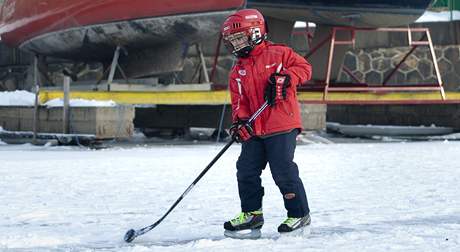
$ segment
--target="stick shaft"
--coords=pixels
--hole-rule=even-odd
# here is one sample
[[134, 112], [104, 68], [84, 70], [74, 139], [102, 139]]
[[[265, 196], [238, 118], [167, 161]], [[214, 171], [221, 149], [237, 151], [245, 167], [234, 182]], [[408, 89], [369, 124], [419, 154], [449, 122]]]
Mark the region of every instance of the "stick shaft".
[[225, 146], [215, 157], [193, 182], [176, 201], [164, 215], [156, 222], [150, 226], [146, 227], [142, 229], [135, 233], [140, 233], [137, 235], [142, 235], [156, 227], [159, 224], [169, 215], [172, 211], [185, 197], [201, 179], [229, 148], [235, 141], [233, 138], [230, 142], [225, 145]]

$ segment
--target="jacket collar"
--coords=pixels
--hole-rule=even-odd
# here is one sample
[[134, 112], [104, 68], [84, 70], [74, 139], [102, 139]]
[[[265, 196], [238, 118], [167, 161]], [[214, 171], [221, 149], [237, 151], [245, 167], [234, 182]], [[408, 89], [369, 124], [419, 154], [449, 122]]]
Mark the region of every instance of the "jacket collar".
[[250, 57], [256, 56], [261, 54], [265, 49], [267, 47], [267, 43], [268, 42], [264, 41], [263, 42], [255, 47], [251, 52]]
[[254, 56], [255, 57], [261, 54], [266, 48], [269, 42], [265, 41], [263, 41], [263, 42], [255, 47], [251, 52], [248, 58], [239, 58], [237, 64], [242, 65], [246, 64], [249, 62], [254, 62], [255, 60]]

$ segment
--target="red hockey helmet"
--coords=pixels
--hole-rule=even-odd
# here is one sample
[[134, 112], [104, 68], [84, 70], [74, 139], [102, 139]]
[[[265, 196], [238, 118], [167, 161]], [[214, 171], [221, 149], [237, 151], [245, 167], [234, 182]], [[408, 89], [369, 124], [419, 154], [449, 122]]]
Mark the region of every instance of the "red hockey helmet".
[[247, 57], [255, 46], [265, 40], [267, 35], [265, 21], [263, 16], [257, 9], [243, 9], [228, 17], [222, 26], [221, 31], [224, 43], [228, 50], [237, 57]]

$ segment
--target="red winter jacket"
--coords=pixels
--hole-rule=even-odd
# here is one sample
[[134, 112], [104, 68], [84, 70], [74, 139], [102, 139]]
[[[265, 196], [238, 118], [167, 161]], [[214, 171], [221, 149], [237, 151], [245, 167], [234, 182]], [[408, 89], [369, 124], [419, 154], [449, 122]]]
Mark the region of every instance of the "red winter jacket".
[[270, 75], [276, 71], [281, 62], [283, 67], [281, 73], [290, 75], [291, 79], [291, 86], [287, 91], [287, 99], [278, 103], [273, 107], [267, 108], [254, 122], [253, 127], [255, 135], [262, 136], [297, 128], [301, 129], [302, 127], [300, 112], [300, 106], [297, 99], [297, 95], [296, 86], [308, 81], [311, 77], [312, 70], [310, 64], [302, 57], [296, 53], [289, 47], [269, 42], [265, 42], [255, 47], [248, 58], [240, 58], [233, 68], [230, 74], [229, 85], [231, 94], [233, 123], [240, 119], [247, 119], [262, 106], [264, 102], [264, 92], [267, 85]]

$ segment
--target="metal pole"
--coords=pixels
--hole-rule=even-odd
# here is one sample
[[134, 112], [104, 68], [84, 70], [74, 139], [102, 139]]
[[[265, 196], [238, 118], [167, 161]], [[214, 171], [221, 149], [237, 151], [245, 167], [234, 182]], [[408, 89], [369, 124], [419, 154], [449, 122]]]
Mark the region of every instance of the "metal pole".
[[[385, 78], [383, 81], [382, 86], [385, 86], [387, 83], [398, 70], [411, 54], [416, 50], [419, 45], [412, 45], [412, 46], [411, 50], [407, 53], [395, 67]], [[420, 40], [423, 40], [425, 36], [424, 34], [424, 37]]]
[[213, 81], [217, 71], [217, 66], [220, 54], [220, 51], [222, 39], [222, 35], [219, 36], [218, 44], [217, 44], [215, 53], [213, 67], [211, 72], [210, 81]]
[[35, 55], [33, 63], [33, 75], [35, 91], [34, 111], [33, 122], [33, 138], [32, 143], [37, 145], [38, 120], [39, 122], [39, 95], [40, 87], [39, 83], [38, 62], [38, 57], [39, 56]]
[[443, 87], [443, 83], [442, 78], [440, 72], [439, 66], [438, 64], [436, 55], [432, 40], [431, 35], [429, 30], [427, 28], [426, 33], [429, 43], [430, 52], [432, 57], [433, 63], [435, 70], [436, 75], [438, 82], [439, 89], [442, 100], [446, 100], [446, 95]]
[[108, 91], [110, 91], [110, 86], [112, 83], [114, 79], [116, 68], [117, 70], [118, 60], [119, 60], [120, 52], [121, 47], [119, 46], [117, 46], [117, 47], [114, 54], [113, 60], [111, 66], [111, 67], [108, 79], [107, 84]]
[[64, 77], [63, 88], [64, 96], [63, 115], [63, 133], [68, 135], [69, 131], [70, 120], [69, 115], [69, 105], [70, 85], [70, 77], [66, 76]]
[[221, 114], [221, 116], [218, 128], [218, 132], [216, 140], [216, 144], [217, 143], [220, 141], [220, 137], [223, 129], [223, 124], [225, 117], [226, 104], [224, 102]]
[[327, 98], [330, 81], [331, 75], [332, 62], [333, 58], [335, 42], [336, 38], [336, 30], [335, 26], [332, 30], [331, 42], [328, 57], [327, 69], [326, 74], [325, 87], [323, 95], [323, 100], [326, 100]]
[[205, 59], [202, 51], [201, 44], [197, 43], [199, 44], [196, 44], [196, 47], [200, 58], [202, 70], [204, 75], [204, 78], [206, 83], [210, 83], [210, 79], [207, 70]]
[[329, 41], [331, 40], [332, 36], [332, 34], [330, 35], [317, 44], [315, 47], [310, 50], [309, 49], [309, 53], [303, 58], [307, 59], [313, 55]]

